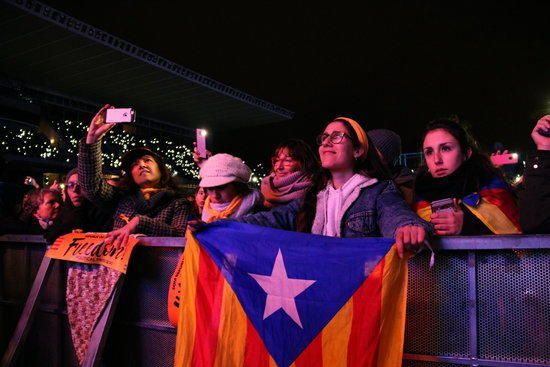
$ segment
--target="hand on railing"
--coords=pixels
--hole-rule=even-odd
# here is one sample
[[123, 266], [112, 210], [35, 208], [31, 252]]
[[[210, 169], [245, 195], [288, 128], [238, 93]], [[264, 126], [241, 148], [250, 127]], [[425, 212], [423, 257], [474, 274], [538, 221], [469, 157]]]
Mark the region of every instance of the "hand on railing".
[[419, 226], [409, 225], [408, 226], [398, 227], [395, 233], [395, 242], [397, 249], [398, 254], [400, 258], [403, 258], [405, 248], [410, 248], [413, 252], [415, 247], [419, 247], [423, 245], [426, 238], [426, 232], [424, 228]]
[[140, 217], [136, 216], [129, 221], [126, 225], [116, 230], [109, 232], [104, 242], [106, 244], [112, 244], [115, 248], [119, 248], [127, 245], [130, 235], [135, 232], [138, 226], [139, 222], [139, 218]]

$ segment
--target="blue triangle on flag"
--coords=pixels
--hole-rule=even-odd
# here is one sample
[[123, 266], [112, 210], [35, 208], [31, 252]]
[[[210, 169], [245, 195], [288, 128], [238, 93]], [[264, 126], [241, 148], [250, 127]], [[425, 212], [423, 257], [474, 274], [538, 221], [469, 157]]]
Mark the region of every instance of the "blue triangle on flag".
[[[364, 238], [344, 239], [286, 231], [228, 221], [219, 221], [208, 225], [196, 235], [201, 247], [205, 249], [219, 268], [237, 296], [245, 312], [265, 344], [269, 352], [279, 366], [290, 366], [352, 296], [391, 247], [395, 240], [380, 238]], [[271, 301], [264, 287], [280, 284], [277, 280], [267, 285], [263, 281], [271, 276], [277, 261], [283, 265], [290, 283], [294, 280], [308, 280], [307, 284], [302, 282], [292, 303], [292, 297], [281, 297], [276, 291]], [[286, 292], [295, 287], [286, 285], [282, 291]]]

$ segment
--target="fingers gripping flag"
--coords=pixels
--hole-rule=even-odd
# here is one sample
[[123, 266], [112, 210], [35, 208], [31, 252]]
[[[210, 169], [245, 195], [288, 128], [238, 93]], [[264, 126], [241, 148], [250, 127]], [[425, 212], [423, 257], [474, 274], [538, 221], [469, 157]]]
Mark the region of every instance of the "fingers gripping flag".
[[217, 222], [210, 225], [195, 237], [188, 232], [184, 266], [181, 277], [183, 291], [176, 345], [175, 366], [400, 366], [403, 346], [407, 272], [406, 260], [401, 260], [392, 246], [393, 240], [377, 238], [344, 239], [284, 231], [232, 222]]

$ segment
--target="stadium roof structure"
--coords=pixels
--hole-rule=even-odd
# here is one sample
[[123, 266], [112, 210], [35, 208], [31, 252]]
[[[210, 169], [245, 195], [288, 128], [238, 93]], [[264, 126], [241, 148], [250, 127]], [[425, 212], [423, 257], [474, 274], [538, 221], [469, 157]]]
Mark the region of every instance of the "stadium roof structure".
[[234, 128], [266, 124], [291, 119], [293, 112], [221, 83], [126, 41], [40, 2], [32, 0], [1, 0], [0, 5], [0, 76], [9, 80], [14, 80], [37, 93], [48, 95], [51, 103], [64, 99], [70, 99], [84, 109], [96, 108], [104, 101], [123, 107], [133, 106], [143, 121], [160, 124], [188, 132], [197, 126], [219, 131]]

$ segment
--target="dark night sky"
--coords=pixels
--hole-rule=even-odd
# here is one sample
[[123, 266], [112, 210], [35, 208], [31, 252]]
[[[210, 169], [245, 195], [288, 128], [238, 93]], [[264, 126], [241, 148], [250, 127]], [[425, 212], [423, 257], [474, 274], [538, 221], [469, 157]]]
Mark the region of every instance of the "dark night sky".
[[403, 2], [364, 4], [363, 9], [338, 2], [332, 7], [298, 5], [284, 6], [274, 1], [271, 5], [255, 4], [251, 7], [228, 1], [221, 5], [210, 2], [173, 4], [160, 1], [81, 2], [44, 0], [49, 4], [78, 18], [215, 79], [296, 112], [295, 120], [270, 126], [234, 132], [215, 137], [216, 147], [248, 158], [252, 155], [267, 157], [276, 142], [295, 135], [312, 142], [324, 122], [340, 114], [357, 118], [371, 128], [388, 127], [402, 135], [405, 151], [416, 150], [424, 124], [432, 118], [454, 114], [469, 122], [476, 137], [486, 148], [497, 139], [511, 148], [531, 148], [529, 133], [537, 117], [550, 112], [550, 1], [507, 1], [479, 4], [449, 4], [418, 2], [413, 6]]

